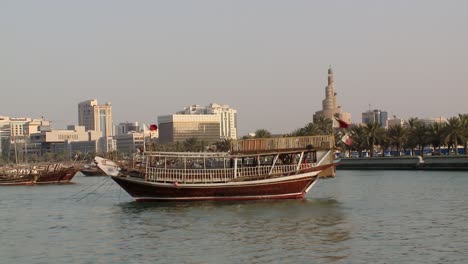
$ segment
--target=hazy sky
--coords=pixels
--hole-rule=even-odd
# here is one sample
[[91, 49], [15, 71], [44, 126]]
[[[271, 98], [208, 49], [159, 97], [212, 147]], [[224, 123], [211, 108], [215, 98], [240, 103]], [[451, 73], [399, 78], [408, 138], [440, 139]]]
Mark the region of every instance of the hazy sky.
[[352, 114], [354, 122], [361, 121], [361, 113], [370, 107], [389, 111], [390, 116], [406, 117], [413, 116], [421, 117], [450, 116], [468, 112], [468, 1], [393, 0], [343, 1], [246, 0], [178, 1], [84, 1], [40, 1], [0, 0], [0, 115], [14, 116], [47, 117], [58, 127], [77, 123], [77, 102], [95, 98], [101, 103], [112, 101], [115, 123], [126, 121], [156, 122], [158, 115], [170, 114], [192, 104], [206, 105], [212, 102], [227, 104], [238, 110], [239, 136], [263, 127], [274, 133], [289, 132], [311, 121], [313, 113], [320, 109], [325, 92], [328, 64], [334, 68], [339, 105]]

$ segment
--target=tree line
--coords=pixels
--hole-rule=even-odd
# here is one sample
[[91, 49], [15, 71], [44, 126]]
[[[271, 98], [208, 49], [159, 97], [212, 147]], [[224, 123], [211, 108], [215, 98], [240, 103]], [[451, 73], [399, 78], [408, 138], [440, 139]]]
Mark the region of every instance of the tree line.
[[[468, 114], [459, 114], [458, 116], [450, 117], [444, 122], [437, 122], [429, 123], [417, 118], [410, 118], [403, 125], [399, 124], [394, 125], [384, 128], [375, 122], [364, 124], [353, 124], [347, 129], [333, 127], [331, 118], [319, 117], [312, 122], [287, 134], [275, 136], [304, 136], [327, 135], [334, 135], [338, 147], [349, 153], [356, 151], [361, 158], [364, 152], [368, 152], [371, 157], [375, 155], [384, 156], [385, 152], [390, 151], [395, 156], [399, 156], [403, 152], [409, 151], [413, 156], [417, 151], [422, 157], [424, 154], [424, 149], [428, 147], [432, 147], [436, 153], [441, 153], [441, 148], [447, 148], [448, 154], [453, 150], [454, 154], [458, 155], [457, 146], [463, 146], [463, 153], [467, 154], [468, 128]], [[221, 140], [213, 144], [208, 144], [204, 141], [196, 138], [190, 138], [182, 142], [178, 142], [161, 145], [156, 143], [153, 150], [162, 151], [229, 151], [231, 140], [227, 139]], [[258, 129], [251, 135], [245, 135], [241, 139], [260, 138], [268, 138], [273, 137], [272, 133], [265, 129]], [[341, 140], [345, 134], [348, 134], [352, 141], [351, 145], [347, 145]]]
[[[337, 145], [348, 152], [357, 151], [360, 157], [362, 157], [362, 153], [368, 151], [371, 157], [376, 154], [374, 150], [379, 150], [378, 154], [384, 156], [384, 151], [391, 151], [395, 156], [399, 156], [401, 152], [409, 150], [413, 156], [418, 149], [419, 155], [424, 156], [424, 148], [431, 147], [440, 154], [441, 149], [446, 147], [449, 155], [453, 149], [455, 155], [458, 155], [457, 146], [463, 146], [463, 153], [467, 154], [468, 128], [468, 114], [458, 114], [460, 115], [448, 118], [446, 122], [437, 122], [429, 123], [417, 118], [411, 118], [402, 125], [398, 124], [392, 125], [385, 129], [375, 122], [365, 124], [351, 125], [347, 130], [332, 128], [332, 120], [322, 117], [318, 118], [304, 127], [295, 130], [289, 135], [296, 136], [301, 136], [327, 134], [331, 134], [335, 135]], [[352, 140], [352, 144], [348, 146], [340, 140], [347, 132]]]

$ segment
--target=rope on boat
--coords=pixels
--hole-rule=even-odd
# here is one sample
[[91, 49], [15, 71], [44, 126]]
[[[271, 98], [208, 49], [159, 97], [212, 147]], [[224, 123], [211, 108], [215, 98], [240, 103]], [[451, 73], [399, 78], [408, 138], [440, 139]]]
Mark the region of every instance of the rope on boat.
[[95, 190], [96, 191], [102, 187], [106, 184], [111, 181], [110, 178], [108, 178], [95, 188], [93, 189], [84, 196], [77, 200], [76, 200], [77, 202], [82, 200], [92, 194], [95, 194]]
[[90, 188], [96, 186], [92, 184], [89, 184], [88, 186], [79, 191], [64, 198], [64, 199], [68, 199], [73, 197], [81, 193]]
[[[107, 194], [107, 190], [112, 186], [113, 186], [113, 184], [111, 180], [111, 184], [106, 184], [108, 185], [103, 186], [102, 192], [98, 195], [96, 195], [96, 198], [92, 201], [94, 202], [101, 198], [106, 194]], [[106, 181], [104, 182], [105, 184], [109, 182], [110, 181]]]
[[[92, 194], [106, 184], [110, 181], [111, 181], [110, 177], [105, 179], [102, 183], [97, 186], [91, 185], [91, 187], [95, 187], [95, 188], [91, 190], [82, 197], [76, 200], [77, 202], [82, 200]], [[84, 190], [88, 189], [88, 187], [84, 189], [75, 194], [75, 195], [84, 191]], [[74, 195], [70, 196], [70, 197], [74, 196]]]

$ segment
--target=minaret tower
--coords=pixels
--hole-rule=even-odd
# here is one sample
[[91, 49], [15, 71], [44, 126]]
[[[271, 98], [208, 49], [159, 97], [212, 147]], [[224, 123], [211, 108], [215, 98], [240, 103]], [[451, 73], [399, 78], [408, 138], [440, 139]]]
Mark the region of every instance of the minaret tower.
[[335, 91], [334, 81], [334, 77], [331, 65], [329, 65], [328, 74], [328, 84], [325, 89], [325, 98], [322, 102], [322, 110], [318, 111], [313, 115], [315, 120], [318, 116], [322, 116], [330, 119], [334, 117], [340, 118], [347, 122], [351, 123], [351, 118], [349, 113], [342, 113], [341, 108], [337, 102], [337, 95]]
[[328, 71], [328, 85], [325, 90], [325, 98], [322, 102], [322, 109], [334, 112], [333, 110], [337, 109], [337, 100], [334, 85], [334, 81], [333, 72], [330, 64]]

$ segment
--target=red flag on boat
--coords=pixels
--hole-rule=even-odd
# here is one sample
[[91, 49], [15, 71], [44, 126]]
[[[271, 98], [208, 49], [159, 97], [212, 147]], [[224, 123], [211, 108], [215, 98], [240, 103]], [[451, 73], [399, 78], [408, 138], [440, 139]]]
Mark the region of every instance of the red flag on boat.
[[151, 124], [149, 127], [149, 130], [152, 131], [156, 131], [158, 128], [159, 127], [155, 124]]
[[176, 182], [174, 182], [174, 186], [177, 187], [179, 186], [179, 184], [176, 180]]
[[336, 128], [348, 128], [349, 126], [350, 125], [346, 122], [338, 118], [334, 117], [333, 117], [332, 121], [333, 123], [333, 127]]
[[348, 133], [347, 133], [342, 137], [341, 141], [345, 143], [345, 144], [349, 146], [353, 144], [353, 143], [352, 139]]

